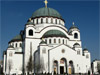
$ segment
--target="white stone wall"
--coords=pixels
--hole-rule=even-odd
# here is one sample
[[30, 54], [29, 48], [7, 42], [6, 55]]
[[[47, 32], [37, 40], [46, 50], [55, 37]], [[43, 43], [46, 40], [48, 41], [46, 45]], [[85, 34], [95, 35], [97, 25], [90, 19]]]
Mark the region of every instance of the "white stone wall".
[[[9, 72], [10, 72], [10, 74], [16, 73], [16, 74], [21, 74], [22, 73], [23, 55], [22, 54], [15, 54], [16, 51], [15, 50], [14, 48], [9, 48], [7, 49], [7, 59], [4, 60], [6, 61], [6, 65], [4, 65], [4, 68], [6, 66], [6, 72], [4, 73], [9, 74]], [[11, 71], [9, 71], [9, 67], [11, 67]], [[10, 65], [10, 66], [9, 66]]]
[[93, 60], [93, 74], [98, 74], [97, 63], [100, 63], [100, 61], [99, 60], [95, 60], [94, 62]]
[[[60, 74], [60, 68], [59, 67], [63, 65], [60, 64], [60, 59], [62, 58], [66, 58], [67, 62], [67, 65], [69, 65], [69, 61], [72, 60], [74, 64], [75, 72], [76, 73], [80, 73], [78, 72], [83, 73], [88, 73], [88, 72], [90, 68], [90, 60], [85, 58], [85, 56], [79, 55], [76, 54], [78, 53], [65, 45], [60, 45], [62, 46], [59, 46], [55, 48], [51, 48], [47, 46], [44, 46], [40, 47], [40, 49], [41, 53], [40, 51], [41, 57], [43, 57], [45, 61], [46, 66], [47, 64], [48, 66], [47, 62], [48, 64], [48, 50], [50, 50], [49, 53], [50, 56], [49, 57], [50, 69], [49, 67], [50, 71], [49, 69], [50, 74], [52, 72], [54, 72], [53, 67], [53, 61], [56, 60], [57, 60], [59, 64], [58, 70], [59, 70], [58, 74], [59, 72]], [[42, 53], [42, 50], [45, 48], [46, 49], [46, 53]], [[48, 67], [45, 67], [47, 71], [45, 72], [48, 72]], [[63, 48], [65, 51], [65, 53], [62, 53]], [[65, 70], [64, 71], [65, 73]]]
[[[81, 41], [80, 34], [79, 30], [75, 29], [69, 30], [69, 32], [68, 32], [67, 28], [64, 27], [64, 21], [60, 19], [50, 17], [44, 17], [44, 18], [40, 17], [40, 18], [32, 19], [31, 22], [34, 22], [34, 25], [26, 25], [25, 27], [25, 31], [24, 40], [23, 42], [19, 41], [19, 42], [14, 41], [16, 42], [12, 42], [8, 45], [12, 45], [15, 47], [11, 49], [7, 49], [7, 56], [6, 54], [7, 58], [6, 71], [7, 75], [9, 73], [8, 66], [8, 61], [9, 59], [12, 60], [13, 64], [12, 63], [13, 67], [13, 70], [12, 68], [11, 73], [16, 73], [20, 74], [22, 73], [21, 70], [23, 63], [24, 62], [25, 73], [27, 71], [26, 68], [27, 64], [29, 60], [30, 54], [31, 53], [33, 57], [33, 59], [34, 61], [34, 58], [43, 59], [45, 66], [45, 70], [42, 71], [44, 72], [48, 72], [46, 73], [51, 72], [49, 73], [54, 72], [53, 65], [53, 61], [56, 60], [58, 61], [58, 73], [60, 73], [60, 66], [62, 66], [62, 64], [60, 64], [60, 59], [62, 58], [66, 58], [68, 67], [67, 66], [67, 70], [70, 66], [69, 65], [69, 61], [72, 60], [74, 65], [75, 71], [75, 73], [87, 73], [90, 69], [91, 66], [90, 65], [91, 57], [89, 52], [84, 52], [84, 56], [83, 57], [82, 45]], [[67, 37], [68, 38], [64, 38], [59, 36], [60, 37], [56, 37], [54, 36], [55, 37], [42, 38], [43, 35], [48, 31], [50, 30], [58, 30], [64, 33]], [[47, 44], [40, 44], [43, 38], [44, 41], [47, 40]], [[30, 29], [33, 30], [33, 35], [31, 36], [29, 35], [29, 31]], [[22, 50], [24, 54], [24, 58], [23, 59], [23, 54], [15, 54], [15, 52], [22, 52]], [[77, 43], [81, 46], [73, 48], [75, 47], [73, 46], [76, 42]], [[74, 38], [74, 34], [77, 33], [78, 35], [78, 39]], [[13, 56], [11, 57], [9, 57], [9, 52], [12, 52], [13, 54]], [[38, 51], [36, 55], [36, 57], [34, 57], [34, 53], [37, 51]], [[41, 23], [41, 18], [42, 18], [43, 19], [43, 23]], [[62, 53], [63, 48], [65, 51], [65, 53]], [[20, 43], [22, 43], [22, 48], [20, 47]], [[80, 51], [80, 54], [77, 54], [77, 51]], [[53, 19], [53, 21], [51, 24], [51, 18]], [[46, 19], [48, 19], [48, 23], [46, 23]], [[49, 43], [49, 39], [51, 39], [51, 43]], [[56, 39], [56, 43], [54, 43], [54, 39]], [[43, 51], [45, 48], [45, 53], [43, 53]], [[4, 55], [4, 60], [6, 60], [6, 58]], [[60, 43], [58, 42], [59, 40], [60, 38]], [[38, 19], [38, 23], [37, 24], [37, 19]], [[88, 55], [88, 58], [85, 57]], [[70, 32], [71, 32], [70, 36], [69, 33]], [[16, 48], [16, 44], [17, 42], [17, 46]], [[57, 24], [56, 22], [57, 19]], [[64, 44], [63, 42], [64, 39]], [[37, 59], [36, 61], [38, 61]], [[48, 64], [49, 62], [49, 66]], [[65, 73], [65, 70], [64, 71]]]

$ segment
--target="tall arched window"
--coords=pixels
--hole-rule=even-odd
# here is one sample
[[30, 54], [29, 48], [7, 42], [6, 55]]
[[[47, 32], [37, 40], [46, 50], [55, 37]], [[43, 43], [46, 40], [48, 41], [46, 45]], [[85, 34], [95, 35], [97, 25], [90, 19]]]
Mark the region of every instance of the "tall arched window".
[[38, 19], [36, 19], [36, 24], [38, 24]]
[[43, 23], [43, 18], [41, 18], [41, 23]]
[[61, 43], [60, 39], [59, 38], [59, 43]]
[[56, 60], [54, 60], [53, 65], [54, 63], [53, 67], [54, 65], [54, 74], [57, 74], [58, 72], [58, 61]]
[[55, 23], [57, 24], [57, 19], [55, 19]]
[[51, 23], [53, 23], [53, 18], [51, 18]]
[[78, 38], [78, 34], [76, 33], [74, 33], [74, 38], [77, 39]]
[[33, 36], [33, 30], [31, 28], [29, 31], [29, 36]]
[[64, 43], [64, 38], [63, 40], [63, 45]]
[[59, 24], [61, 24], [61, 21], [59, 19]]
[[51, 39], [49, 39], [49, 43], [51, 44]]
[[56, 43], [56, 39], [54, 39], [54, 43]]
[[46, 18], [46, 23], [48, 23], [48, 18]]
[[72, 60], [70, 60], [69, 63], [71, 67], [71, 73], [74, 74], [75, 73], [74, 69], [74, 65]]
[[45, 39], [46, 44], [47, 43], [47, 39]]
[[22, 47], [22, 44], [20, 42], [20, 47]]
[[17, 48], [17, 44], [16, 42], [16, 46]]
[[34, 18], [33, 20], [33, 25], [34, 23]]

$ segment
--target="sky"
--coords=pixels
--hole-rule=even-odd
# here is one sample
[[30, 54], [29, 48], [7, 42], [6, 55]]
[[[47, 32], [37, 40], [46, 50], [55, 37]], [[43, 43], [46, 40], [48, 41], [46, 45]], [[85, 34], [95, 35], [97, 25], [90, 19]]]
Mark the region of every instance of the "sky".
[[[65, 0], [48, 0], [48, 7], [53, 8], [59, 12], [65, 21], [65, 26], [68, 30], [72, 25], [72, 23], [73, 21], [78, 28], [79, 28], [81, 36], [82, 46], [84, 48], [86, 47], [91, 54], [91, 60], [98, 59], [100, 59], [100, 54], [99, 41], [100, 43], [99, 37], [100, 33], [99, 32], [99, 20], [100, 14], [99, 16], [100, 7], [99, 9], [100, 2], [96, 0], [87, 0], [89, 1], [83, 0]], [[3, 51], [5, 51], [6, 50], [8, 46], [8, 42], [14, 37], [20, 33], [20, 30], [23, 30], [27, 22], [28, 18], [30, 18], [34, 12], [35, 11], [40, 8], [44, 7], [46, 5], [42, 2], [45, 0], [2, 0], [0, 3], [1, 5], [0, 10], [0, 61], [2, 58]]]

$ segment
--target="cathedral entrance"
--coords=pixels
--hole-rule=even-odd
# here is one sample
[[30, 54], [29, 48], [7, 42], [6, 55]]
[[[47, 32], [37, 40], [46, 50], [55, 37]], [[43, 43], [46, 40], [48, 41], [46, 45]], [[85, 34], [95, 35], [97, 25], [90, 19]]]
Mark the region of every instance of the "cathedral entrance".
[[60, 66], [60, 74], [64, 74], [64, 66]]
[[60, 61], [60, 74], [68, 73], [67, 72], [67, 60], [65, 58], [61, 58]]

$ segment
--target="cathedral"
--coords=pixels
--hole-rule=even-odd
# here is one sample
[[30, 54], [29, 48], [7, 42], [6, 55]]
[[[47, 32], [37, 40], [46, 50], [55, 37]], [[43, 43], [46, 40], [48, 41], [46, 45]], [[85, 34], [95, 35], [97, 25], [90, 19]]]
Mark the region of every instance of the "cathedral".
[[37, 73], [49, 73], [62, 74], [66, 73], [67, 74], [80, 74], [78, 73], [85, 74], [91, 72], [91, 57], [90, 53], [87, 48], [83, 49], [82, 46], [82, 42], [80, 36], [80, 32], [79, 28], [75, 26], [74, 22], [73, 22], [71, 27], [68, 30], [65, 26], [65, 21], [62, 17], [60, 13], [56, 10], [52, 8], [47, 7], [47, 0], [45, 0], [45, 7], [40, 8], [36, 10], [28, 20], [26, 24], [25, 25], [24, 29], [20, 31], [20, 33], [8, 42], [8, 46], [6, 50], [3, 55], [3, 73], [6, 74], [27, 74], [28, 72]]

